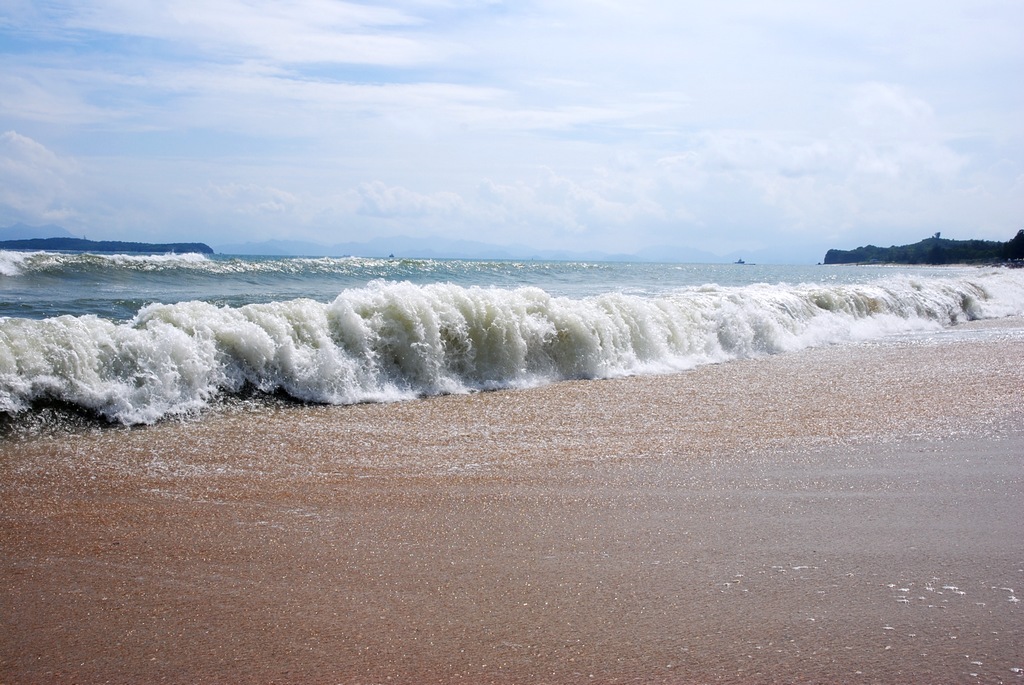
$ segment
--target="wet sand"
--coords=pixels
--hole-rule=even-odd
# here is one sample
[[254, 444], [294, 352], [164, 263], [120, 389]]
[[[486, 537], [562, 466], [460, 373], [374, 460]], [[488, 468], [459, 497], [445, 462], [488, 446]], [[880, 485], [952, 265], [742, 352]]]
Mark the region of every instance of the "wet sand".
[[976, 323], [923, 339], [820, 349], [699, 369], [679, 375], [559, 384], [535, 389], [351, 407], [226, 407], [199, 418], [142, 429], [88, 430], [0, 442], [0, 683], [144, 682], [359, 683], [1024, 682], [1024, 497], [1024, 321]]

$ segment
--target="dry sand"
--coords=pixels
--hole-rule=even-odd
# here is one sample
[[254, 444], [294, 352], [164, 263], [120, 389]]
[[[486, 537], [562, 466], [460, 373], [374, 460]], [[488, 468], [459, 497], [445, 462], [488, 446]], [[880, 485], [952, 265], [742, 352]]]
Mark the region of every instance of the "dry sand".
[[703, 368], [672, 376], [564, 383], [542, 388], [353, 407], [226, 407], [191, 420], [138, 429], [91, 429], [0, 441], [0, 683], [373, 683], [1024, 682], [1024, 497], [1024, 321], [971, 324], [922, 339], [828, 348]]

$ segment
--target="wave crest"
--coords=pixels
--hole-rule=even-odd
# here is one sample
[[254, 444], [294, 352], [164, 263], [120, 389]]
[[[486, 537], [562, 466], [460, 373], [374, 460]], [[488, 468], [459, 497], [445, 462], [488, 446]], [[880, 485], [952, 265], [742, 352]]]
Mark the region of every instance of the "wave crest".
[[424, 395], [532, 385], [563, 379], [600, 378], [681, 370], [704, 364], [925, 329], [976, 318], [1024, 313], [1024, 283], [1009, 274], [990, 274], [977, 281], [897, 278], [870, 285], [765, 285], [688, 288], [651, 298], [615, 293], [579, 299], [554, 296], [538, 288], [505, 289], [376, 281], [363, 288], [345, 290], [329, 304], [303, 299], [231, 308], [199, 302], [148, 305], [130, 322], [117, 324], [93, 316], [0, 320], [0, 412], [28, 411], [35, 402], [55, 400], [80, 406], [116, 423], [146, 423], [203, 407], [219, 393], [236, 393], [249, 386], [264, 392], [283, 392], [299, 400], [336, 404], [403, 399]]

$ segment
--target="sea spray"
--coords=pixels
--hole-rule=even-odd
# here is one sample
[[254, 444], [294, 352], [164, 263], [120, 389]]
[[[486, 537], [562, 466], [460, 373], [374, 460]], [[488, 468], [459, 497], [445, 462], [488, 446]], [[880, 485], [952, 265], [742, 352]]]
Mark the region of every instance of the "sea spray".
[[684, 370], [698, 365], [940, 327], [969, 319], [1024, 314], [1024, 284], [1017, 273], [979, 274], [977, 279], [891, 277], [867, 284], [748, 285], [740, 287], [704, 286], [677, 289], [649, 297], [616, 292], [580, 298], [557, 296], [537, 287], [505, 288], [381, 281], [343, 291], [329, 303], [303, 298], [233, 307], [198, 301], [145, 305], [130, 322], [116, 322], [89, 315], [42, 319], [0, 318], [0, 411], [16, 414], [48, 401], [71, 404], [120, 424], [146, 423], [201, 408], [218, 395], [254, 389], [306, 401], [336, 404], [405, 399], [426, 395], [534, 385], [565, 379], [585, 379]]

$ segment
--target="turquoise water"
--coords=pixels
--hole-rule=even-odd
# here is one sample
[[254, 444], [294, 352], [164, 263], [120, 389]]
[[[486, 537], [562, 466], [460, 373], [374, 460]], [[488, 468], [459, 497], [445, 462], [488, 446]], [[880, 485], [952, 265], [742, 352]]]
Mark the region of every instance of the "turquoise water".
[[338, 404], [407, 399], [427, 395], [537, 385], [568, 378], [583, 379], [679, 371], [706, 364], [939, 328], [967, 320], [1024, 314], [1024, 271], [1006, 269], [647, 264], [639, 263], [506, 262], [426, 260], [243, 258], [179, 255], [151, 257], [0, 252], [0, 412], [16, 417], [57, 402], [121, 424], [150, 423], [171, 415], [199, 411], [220, 396], [252, 392], [282, 394], [301, 401]]

